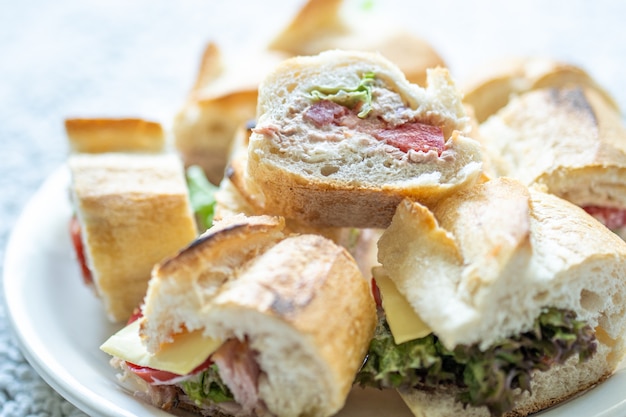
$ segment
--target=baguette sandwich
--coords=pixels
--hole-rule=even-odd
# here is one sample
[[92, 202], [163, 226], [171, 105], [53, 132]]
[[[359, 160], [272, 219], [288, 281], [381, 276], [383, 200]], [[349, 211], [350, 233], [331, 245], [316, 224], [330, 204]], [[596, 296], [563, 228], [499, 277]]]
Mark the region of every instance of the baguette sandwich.
[[391, 224], [379, 241], [379, 259], [382, 265], [374, 274], [382, 300], [381, 319], [364, 365], [357, 378], [361, 385], [396, 388], [416, 416], [525, 416], [559, 403], [603, 381], [616, 370], [625, 352], [626, 319], [626, 244], [580, 208], [551, 194], [527, 188], [514, 179], [499, 178], [474, 186], [436, 205], [432, 210], [405, 199], [399, 206]]
[[519, 179], [526, 185], [539, 184], [548, 191], [582, 207], [621, 237], [626, 237], [626, 187], [623, 182], [626, 175], [626, 130], [619, 111], [595, 88], [575, 86], [564, 88], [550, 88], [534, 90], [516, 97], [494, 115], [480, 125], [480, 135], [487, 150], [499, 157], [499, 174]]
[[[167, 256], [174, 254], [197, 236], [196, 224], [190, 204], [182, 163], [176, 154], [156, 152], [157, 146], [150, 143], [152, 132], [145, 130], [147, 137], [137, 131], [138, 123], [121, 123], [117, 120], [96, 120], [90, 125], [87, 119], [67, 122], [70, 145], [75, 151], [70, 154], [67, 161], [71, 175], [70, 189], [74, 213], [70, 221], [70, 232], [84, 281], [102, 301], [107, 317], [114, 322], [125, 321], [144, 297], [153, 265]], [[98, 153], [84, 137], [87, 130], [94, 139], [94, 145], [99, 142], [98, 149], [105, 153]], [[83, 134], [76, 134], [77, 126]], [[89, 147], [93, 152], [85, 152]]]
[[218, 222], [182, 251], [155, 266], [142, 310], [142, 316], [106, 341], [100, 348], [114, 357], [112, 363], [121, 370], [123, 383], [152, 404], [170, 411], [183, 410], [209, 416], [331, 416], [342, 408], [376, 325], [376, 309], [367, 280], [363, 278], [355, 262], [346, 251], [329, 240], [317, 235], [286, 235], [284, 219], [277, 217], [236, 215]]
[[429, 71], [428, 86], [424, 88], [408, 82], [397, 66], [377, 53], [333, 50], [315, 56], [294, 58], [284, 61], [260, 85], [256, 125], [250, 138], [245, 176], [246, 188], [264, 211], [318, 226], [373, 228], [383, 228], [388, 225], [397, 205], [405, 196], [430, 204], [477, 181], [481, 177], [482, 161], [480, 144], [462, 134], [470, 128], [460, 95], [446, 69], [439, 68]]

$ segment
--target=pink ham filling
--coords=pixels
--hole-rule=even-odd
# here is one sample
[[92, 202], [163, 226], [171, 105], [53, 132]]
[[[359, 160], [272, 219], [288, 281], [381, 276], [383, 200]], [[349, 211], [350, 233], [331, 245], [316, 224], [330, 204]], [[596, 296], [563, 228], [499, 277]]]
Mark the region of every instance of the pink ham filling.
[[322, 100], [315, 103], [304, 112], [303, 118], [319, 128], [330, 125], [344, 126], [369, 135], [404, 152], [411, 150], [419, 152], [427, 152], [433, 149], [440, 156], [444, 149], [444, 139], [442, 129], [437, 126], [433, 126], [417, 122], [408, 122], [398, 126], [391, 127], [384, 121], [380, 119], [361, 119], [357, 116], [358, 108], [353, 110], [328, 100]]
[[233, 394], [236, 402], [247, 412], [253, 410], [259, 402], [258, 391], [258, 381], [260, 370], [253, 353], [249, 348], [247, 341], [240, 341], [237, 339], [229, 339], [213, 354], [211, 358], [218, 368], [221, 379], [226, 384]]
[[[328, 100], [322, 100], [315, 103], [307, 109], [303, 116], [305, 120], [309, 121], [316, 125], [319, 128], [339, 121], [350, 114], [350, 110], [348, 108]], [[353, 115], [357, 117], [359, 116]]]
[[607, 207], [591, 206], [584, 206], [583, 209], [604, 224], [608, 229], [615, 230], [624, 227], [626, 224], [626, 209], [618, 208]]

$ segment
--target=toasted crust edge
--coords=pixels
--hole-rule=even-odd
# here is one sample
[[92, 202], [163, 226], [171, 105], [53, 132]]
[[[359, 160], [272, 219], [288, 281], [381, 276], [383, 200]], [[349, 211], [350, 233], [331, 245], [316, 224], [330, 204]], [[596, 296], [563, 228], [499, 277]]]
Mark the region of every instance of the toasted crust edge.
[[165, 135], [161, 123], [138, 118], [67, 118], [64, 123], [71, 151], [79, 153], [130, 152], [158, 152], [163, 150], [165, 145]]

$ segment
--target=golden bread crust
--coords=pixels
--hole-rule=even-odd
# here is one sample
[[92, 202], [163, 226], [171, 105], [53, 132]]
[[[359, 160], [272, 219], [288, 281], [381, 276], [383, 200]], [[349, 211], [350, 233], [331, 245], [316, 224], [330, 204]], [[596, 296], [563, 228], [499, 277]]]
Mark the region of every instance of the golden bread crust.
[[626, 207], [626, 190], [621, 179], [626, 173], [626, 130], [619, 114], [596, 90], [588, 88], [552, 88], [531, 91], [516, 98], [480, 127], [481, 136], [490, 153], [498, 154], [501, 162], [499, 174], [514, 177], [528, 185], [535, 183], [546, 186], [546, 190], [581, 206], [590, 205], [621, 208]]
[[283, 232], [285, 226], [284, 219], [278, 217], [262, 216], [255, 216], [247, 218], [241, 214], [224, 218], [176, 254], [160, 262], [154, 269], [155, 281], [164, 276], [170, 277], [174, 274], [178, 280], [192, 279], [192, 276], [186, 276], [187, 271], [202, 269], [204, 264], [214, 262], [220, 262], [225, 263], [225, 256], [231, 257], [239, 251], [242, 257], [237, 257], [237, 262], [229, 261], [231, 266], [235, 268], [244, 263], [264, 250], [266, 246], [284, 237]]
[[[292, 55], [307, 55], [312, 53], [306, 49], [306, 41], [318, 38], [323, 34], [331, 33], [336, 36], [344, 34], [349, 30], [345, 23], [340, 17], [340, 10], [344, 0], [308, 0], [292, 20], [269, 44], [268, 48], [274, 50], [284, 51]], [[312, 54], [318, 53], [321, 51], [317, 51]]]
[[171, 255], [194, 239], [197, 234], [195, 221], [189, 202], [182, 166], [176, 155], [162, 154], [75, 154], [70, 156], [68, 162], [72, 175], [72, 193], [85, 247], [87, 261], [93, 275], [96, 293], [102, 298], [108, 317], [113, 321], [126, 321], [141, 302], [146, 291], [152, 267], [167, 256]]
[[162, 126], [156, 122], [135, 118], [69, 118], [64, 121], [71, 152], [82, 153], [128, 152], [159, 152], [163, 150], [165, 145], [165, 136]]
[[465, 102], [474, 108], [477, 120], [481, 123], [508, 103], [511, 97], [533, 90], [552, 87], [558, 88], [579, 86], [596, 90], [613, 109], [618, 110], [618, 105], [608, 92], [604, 89], [582, 68], [572, 64], [542, 57], [517, 57], [502, 59], [488, 63], [476, 69], [468, 78], [463, 85]]
[[371, 16], [359, 10], [348, 9], [349, 5], [341, 0], [308, 0], [294, 18], [270, 43], [268, 47], [273, 50], [284, 51], [294, 56], [303, 55], [315, 55], [326, 50], [336, 49], [378, 52], [397, 65], [411, 82], [425, 86], [427, 69], [446, 66], [445, 62], [432, 45], [419, 36], [404, 28], [399, 28], [391, 22], [387, 22], [379, 16]]

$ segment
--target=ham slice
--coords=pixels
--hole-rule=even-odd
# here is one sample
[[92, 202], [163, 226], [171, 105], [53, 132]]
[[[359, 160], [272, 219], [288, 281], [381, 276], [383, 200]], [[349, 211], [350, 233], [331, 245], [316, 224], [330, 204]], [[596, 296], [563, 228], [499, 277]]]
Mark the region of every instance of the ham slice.
[[612, 230], [620, 229], [626, 225], [626, 209], [610, 207], [591, 206], [587, 206], [582, 208], [602, 223], [608, 228]]
[[241, 341], [237, 339], [229, 339], [213, 354], [211, 358], [218, 368], [221, 379], [226, 384], [233, 394], [235, 400], [242, 408], [245, 412], [249, 412], [255, 409], [259, 403], [258, 390], [258, 382], [260, 371], [259, 367], [254, 356], [254, 352], [250, 349], [247, 341]]
[[334, 124], [338, 124], [341, 119], [348, 115], [350, 111], [348, 108], [328, 100], [322, 100], [317, 102], [307, 109], [307, 111], [303, 114], [303, 118], [308, 121], [313, 123], [316, 127], [320, 128], [327, 125]]

